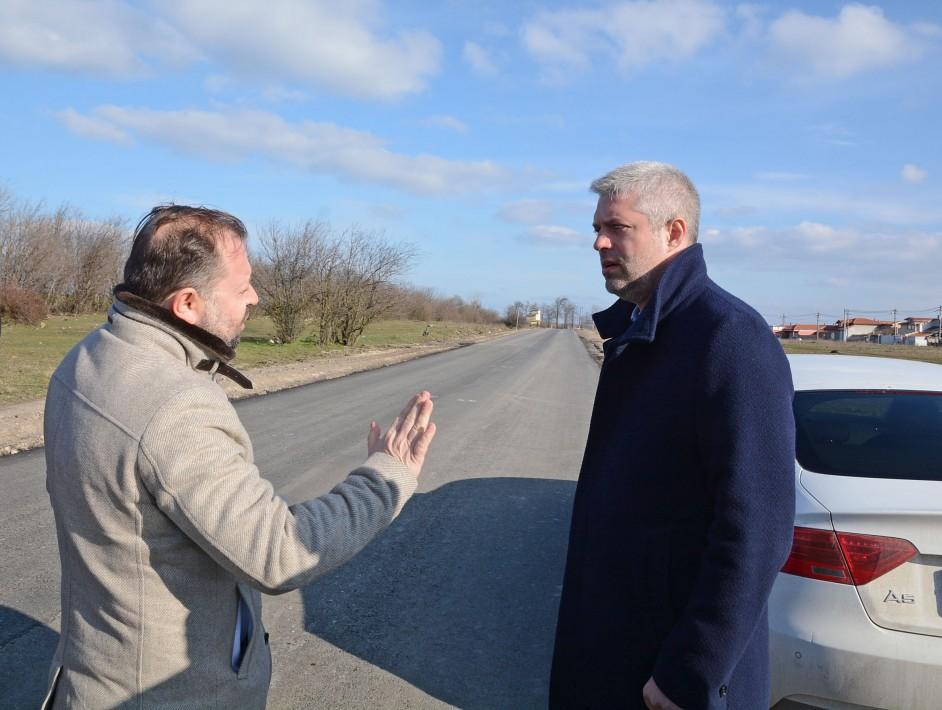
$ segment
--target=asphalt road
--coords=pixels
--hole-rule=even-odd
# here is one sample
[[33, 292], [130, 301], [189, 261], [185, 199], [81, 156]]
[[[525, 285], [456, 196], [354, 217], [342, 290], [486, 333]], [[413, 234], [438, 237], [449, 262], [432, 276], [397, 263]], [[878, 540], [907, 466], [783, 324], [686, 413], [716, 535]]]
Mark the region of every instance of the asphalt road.
[[[570, 511], [598, 370], [575, 333], [540, 329], [397, 365], [239, 402], [236, 407], [252, 437], [259, 468], [290, 503], [325, 493], [364, 458], [368, 422], [373, 417], [385, 427], [412, 393], [424, 388], [433, 392], [438, 432], [417, 492], [395, 523], [350, 563], [302, 590], [265, 600], [264, 622], [270, 632], [274, 667], [269, 707], [366, 708], [545, 708], [554, 627], [564, 562]], [[42, 450], [0, 459], [0, 707], [37, 707], [59, 629], [59, 572], [53, 520], [45, 488]]]

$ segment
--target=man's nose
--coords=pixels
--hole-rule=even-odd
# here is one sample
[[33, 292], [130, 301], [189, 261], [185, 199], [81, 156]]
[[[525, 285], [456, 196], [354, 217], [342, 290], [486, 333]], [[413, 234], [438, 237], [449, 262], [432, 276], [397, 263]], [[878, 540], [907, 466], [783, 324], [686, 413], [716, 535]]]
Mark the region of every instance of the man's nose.
[[258, 304], [259, 300], [258, 294], [254, 287], [255, 286], [250, 286], [251, 291], [250, 294], [250, 301], [249, 305], [254, 306]]
[[603, 231], [597, 232], [597, 234], [593, 244], [593, 248], [597, 251], [601, 251], [602, 249], [606, 249], [611, 248], [611, 243], [609, 239]]

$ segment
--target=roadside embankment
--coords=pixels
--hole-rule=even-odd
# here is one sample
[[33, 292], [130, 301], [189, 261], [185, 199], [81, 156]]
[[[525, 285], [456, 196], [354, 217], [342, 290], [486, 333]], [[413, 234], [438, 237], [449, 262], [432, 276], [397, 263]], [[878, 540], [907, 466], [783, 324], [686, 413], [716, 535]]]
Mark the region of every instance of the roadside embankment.
[[580, 328], [575, 331], [582, 340], [590, 356], [594, 359], [597, 364], [601, 364], [604, 355], [602, 347], [603, 340], [595, 329], [588, 329]]
[[[512, 334], [516, 331], [504, 331], [497, 333], [466, 335], [459, 340], [379, 349], [369, 349], [345, 355], [341, 354], [321, 356], [303, 361], [248, 368], [241, 371], [253, 381], [253, 390], [244, 390], [222, 376], [220, 380], [231, 400], [255, 396], [319, 381], [338, 378], [357, 372], [388, 366], [476, 343], [482, 341]], [[0, 406], [0, 456], [14, 454], [43, 445], [43, 399]]]

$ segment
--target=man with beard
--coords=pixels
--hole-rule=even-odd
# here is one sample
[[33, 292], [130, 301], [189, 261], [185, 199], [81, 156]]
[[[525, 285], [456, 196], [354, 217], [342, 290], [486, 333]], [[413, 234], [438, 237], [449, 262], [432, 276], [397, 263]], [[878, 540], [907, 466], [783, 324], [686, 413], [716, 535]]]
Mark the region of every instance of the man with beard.
[[352, 557], [395, 518], [413, 492], [435, 429], [429, 392], [415, 395], [385, 435], [373, 422], [367, 439], [368, 459], [326, 496], [288, 507], [254, 466], [251, 441], [216, 378], [220, 374], [248, 388], [252, 384], [230, 364], [250, 307], [257, 303], [246, 247], [246, 227], [233, 216], [211, 209], [170, 205], [155, 208], [139, 223], [107, 323], [87, 336], [64, 359], [50, 381], [45, 412], [47, 485], [55, 517], [61, 564], [61, 635], [50, 672], [49, 707], [264, 707], [271, 675], [271, 657], [261, 615], [261, 592], [280, 593], [303, 586]]
[[591, 184], [599, 199], [593, 224], [606, 288], [621, 299], [595, 317], [605, 351], [584, 459], [576, 491], [551, 678], [550, 705], [554, 708], [764, 708], [769, 700], [767, 597], [791, 545], [794, 507], [794, 432], [791, 376], [784, 353], [759, 314], [708, 279], [702, 249], [697, 242], [699, 199], [692, 182], [674, 166], [642, 161], [620, 167]]

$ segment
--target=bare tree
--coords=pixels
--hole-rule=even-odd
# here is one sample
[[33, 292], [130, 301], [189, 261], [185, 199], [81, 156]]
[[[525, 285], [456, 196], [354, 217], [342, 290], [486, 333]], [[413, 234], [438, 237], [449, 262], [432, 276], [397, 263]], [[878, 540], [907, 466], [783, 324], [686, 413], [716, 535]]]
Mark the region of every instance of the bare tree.
[[17, 203], [4, 191], [0, 196], [0, 285], [40, 296], [51, 310], [76, 312], [102, 308], [110, 299], [110, 292], [120, 275], [120, 269], [127, 244], [127, 231], [122, 220], [114, 219], [103, 222], [86, 219], [83, 214], [65, 204], [51, 212], [45, 211], [41, 203]]
[[42, 203], [17, 203], [9, 200], [0, 219], [0, 285], [13, 287], [34, 292], [44, 292], [54, 254], [54, 243], [50, 236], [51, 220], [42, 213]]
[[505, 324], [512, 328], [518, 328], [520, 323], [521, 319], [526, 317], [528, 310], [528, 305], [521, 301], [517, 300], [506, 307], [504, 320]]
[[[123, 220], [116, 218], [103, 222], [85, 220], [80, 213], [73, 213], [61, 224], [57, 223], [56, 231], [60, 247], [55, 270], [49, 275], [57, 277], [57, 282], [50, 281], [47, 285], [47, 301], [58, 311], [84, 312], [100, 310], [110, 301], [111, 290], [120, 278], [122, 265], [128, 245], [128, 231]], [[58, 299], [53, 290], [57, 286], [63, 290]]]
[[296, 227], [289, 227], [273, 220], [259, 232], [257, 242], [260, 252], [254, 263], [255, 284], [260, 296], [261, 308], [274, 322], [276, 339], [282, 343], [290, 343], [299, 337], [308, 319], [312, 316], [315, 305], [322, 294], [322, 286], [319, 277], [326, 264], [336, 262], [336, 247], [331, 243], [329, 227], [321, 221], [308, 221]]
[[566, 307], [569, 303], [568, 297], [555, 297], [553, 304], [553, 309], [555, 328], [559, 328], [559, 322], [560, 318], [564, 313]]
[[338, 243], [339, 260], [322, 274], [321, 293], [318, 301], [319, 323], [319, 336], [322, 343], [335, 343], [349, 346], [355, 345], [366, 326], [393, 307], [400, 292], [392, 283], [410, 268], [416, 254], [414, 246], [389, 242], [380, 234], [352, 228], [340, 236]]
[[575, 320], [577, 309], [576, 305], [567, 301], [564, 307], [564, 327], [568, 329], [575, 327]]

